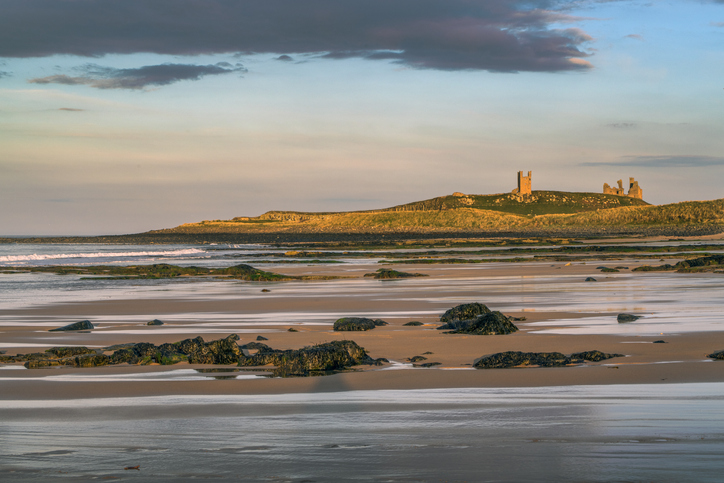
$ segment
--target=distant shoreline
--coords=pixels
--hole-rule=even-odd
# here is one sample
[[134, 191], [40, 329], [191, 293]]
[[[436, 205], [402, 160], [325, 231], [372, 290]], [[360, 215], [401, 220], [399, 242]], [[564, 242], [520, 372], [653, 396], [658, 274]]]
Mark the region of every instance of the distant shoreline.
[[582, 238], [633, 237], [684, 237], [709, 236], [724, 233], [724, 225], [690, 225], [633, 227], [629, 226], [611, 227], [574, 227], [563, 229], [466, 231], [344, 232], [329, 232], [317, 233], [301, 231], [297, 232], [233, 233], [144, 233], [120, 235], [93, 236], [21, 237], [0, 237], [0, 244], [22, 243], [27, 244], [51, 244], [68, 243], [89, 244], [93, 243], [142, 245], [147, 244], [194, 244], [217, 243], [255, 244], [294, 243], [328, 243], [337, 242], [358, 243], [406, 241], [417, 240], [464, 240], [514, 238]]

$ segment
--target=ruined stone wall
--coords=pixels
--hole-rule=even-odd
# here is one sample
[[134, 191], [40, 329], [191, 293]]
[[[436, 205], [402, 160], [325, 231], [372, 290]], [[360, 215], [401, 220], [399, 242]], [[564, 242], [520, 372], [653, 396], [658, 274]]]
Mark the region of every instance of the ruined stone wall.
[[521, 195], [530, 195], [532, 192], [532, 172], [530, 171], [528, 172], [528, 176], [524, 176], [522, 171], [518, 171], [518, 189], [517, 193]]
[[618, 180], [618, 188], [611, 187], [606, 183], [604, 183], [603, 188], [603, 194], [607, 194], [621, 196], [626, 196], [634, 198], [642, 199], [642, 190], [639, 186], [637, 181], [632, 177], [629, 180], [629, 188], [628, 195], [625, 191], [622, 180]]

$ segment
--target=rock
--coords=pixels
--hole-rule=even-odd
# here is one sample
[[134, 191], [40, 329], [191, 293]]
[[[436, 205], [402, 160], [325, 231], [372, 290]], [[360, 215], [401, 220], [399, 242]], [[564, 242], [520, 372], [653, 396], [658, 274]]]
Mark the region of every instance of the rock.
[[390, 269], [382, 268], [373, 273], [368, 273], [363, 276], [366, 277], [372, 277], [376, 279], [380, 279], [387, 280], [405, 278], [422, 277], [429, 276], [425, 274], [413, 273], [402, 272]]
[[257, 336], [256, 340], [259, 341], [264, 341], [269, 339], [262, 336], [258, 335], [260, 336]]
[[288, 328], [288, 330], [286, 331], [291, 332], [298, 332], [298, 330], [293, 328]]
[[601, 272], [606, 273], [618, 273], [619, 271], [619, 270], [611, 268], [605, 268], [601, 269]]
[[244, 357], [237, 343], [240, 337], [234, 333], [226, 338], [206, 343], [195, 351], [187, 354], [189, 363], [202, 364], [235, 364], [239, 362], [240, 358]]
[[461, 304], [446, 311], [440, 318], [440, 322], [449, 322], [455, 320], [468, 320], [484, 314], [490, 313], [492, 311], [485, 305], [477, 302], [475, 303]]
[[241, 348], [239, 349], [256, 350], [269, 352], [273, 351], [273, 349], [267, 345], [259, 342], [251, 342], [244, 345], [238, 346]]
[[58, 328], [48, 330], [51, 332], [58, 331], [67, 331], [86, 330], [90, 330], [94, 329], [93, 324], [88, 320], [83, 320], [85, 321], [78, 322]]
[[414, 364], [413, 363], [413, 367], [426, 368], [437, 366], [442, 364], [438, 362], [428, 362], [430, 363]]
[[642, 317], [630, 314], [622, 313], [617, 315], [617, 319], [618, 323], [625, 323], [632, 322]]
[[505, 316], [511, 321], [526, 321], [527, 319], [524, 315], [523, 317]]
[[587, 361], [595, 362], [599, 362], [605, 360], [618, 357], [624, 357], [624, 354], [614, 354], [604, 353], [600, 351], [596, 350], [586, 351], [572, 354], [570, 359], [579, 359]]
[[450, 322], [438, 328], [438, 330], [449, 329], [453, 329], [446, 334], [463, 334], [486, 335], [503, 335], [513, 333], [519, 330], [505, 315], [498, 311], [484, 314], [471, 320], [455, 321]]
[[724, 360], [724, 350], [720, 350], [708, 355], [707, 357], [708, 357], [715, 360]]
[[419, 355], [408, 359], [408, 361], [414, 363], [419, 362], [425, 360], [427, 360], [427, 358], [423, 356], [419, 356]]
[[95, 353], [95, 350], [80, 346], [81, 347], [54, 347], [46, 350], [46, 352], [55, 356], [59, 358], [63, 358], [80, 355]]
[[389, 323], [383, 320], [379, 319], [374, 319], [374, 323], [376, 327], [389, 325]]
[[271, 292], [271, 290], [267, 289], [262, 289], [261, 292], [263, 293], [267, 293]]
[[511, 368], [521, 366], [559, 367], [568, 365], [572, 363], [571, 359], [558, 352], [553, 352], [549, 353], [543, 352], [539, 353], [508, 351], [483, 357], [474, 363], [473, 367], [477, 369], [506, 368]]
[[162, 320], [154, 319], [146, 324], [146, 325], [151, 326], [157, 326], [164, 325], [164, 322], [160, 321]]
[[343, 317], [334, 322], [333, 331], [364, 331], [371, 330], [378, 326], [375, 320], [367, 318], [355, 317]]
[[240, 361], [238, 365], [249, 366], [263, 366], [271, 363], [276, 367], [273, 372], [273, 377], [292, 377], [307, 376], [322, 372], [343, 370], [355, 365], [364, 364], [378, 364], [382, 362], [371, 359], [365, 350], [354, 342], [346, 341], [335, 341], [311, 346], [296, 350], [265, 352], [260, 352], [253, 356]]
[[421, 326], [425, 325], [421, 322], [417, 321], [411, 321], [402, 325], [405, 326]]
[[658, 344], [662, 344], [667, 342], [663, 340], [655, 340], [657, 341], [653, 341], [652, 343]]
[[101, 354], [95, 354], [91, 355], [86, 355], [76, 356], [74, 359], [74, 367], [94, 367], [103, 366], [107, 365], [111, 363], [109, 356]]
[[584, 280], [587, 282], [596, 282], [598, 281], [594, 278], [592, 277], [588, 277]]
[[616, 268], [614, 269], [621, 270], [627, 270], [630, 268], [626, 266], [617, 266], [613, 268]]

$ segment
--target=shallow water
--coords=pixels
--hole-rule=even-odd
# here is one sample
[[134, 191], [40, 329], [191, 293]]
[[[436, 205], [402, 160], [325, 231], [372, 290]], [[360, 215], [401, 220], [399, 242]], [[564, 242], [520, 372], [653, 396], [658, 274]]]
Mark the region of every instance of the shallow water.
[[[361, 391], [263, 396], [189, 396], [48, 401], [0, 401], [0, 469], [4, 481], [87, 481], [115, 476], [125, 480], [184, 481], [212, 479], [218, 481], [513, 481], [602, 481], [721, 482], [724, 445], [724, 383], [701, 384], [585, 386], [514, 389], [464, 389], [393, 391]], [[122, 469], [140, 464], [140, 471]]]

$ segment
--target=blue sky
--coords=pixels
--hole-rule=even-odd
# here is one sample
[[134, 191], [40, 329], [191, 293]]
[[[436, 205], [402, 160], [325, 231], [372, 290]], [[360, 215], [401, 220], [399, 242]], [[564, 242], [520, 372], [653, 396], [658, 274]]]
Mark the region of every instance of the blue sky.
[[518, 170], [533, 170], [533, 189], [600, 192], [603, 184], [633, 177], [640, 181], [646, 201], [657, 204], [724, 197], [724, 2], [683, 0], [660, 1], [355, 0], [0, 0], [0, 207], [0, 235], [132, 233], [195, 221], [257, 215], [269, 210], [327, 211], [380, 208], [460, 191], [477, 195], [513, 190]]

